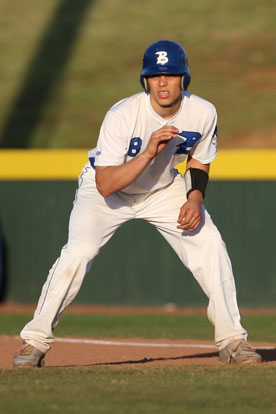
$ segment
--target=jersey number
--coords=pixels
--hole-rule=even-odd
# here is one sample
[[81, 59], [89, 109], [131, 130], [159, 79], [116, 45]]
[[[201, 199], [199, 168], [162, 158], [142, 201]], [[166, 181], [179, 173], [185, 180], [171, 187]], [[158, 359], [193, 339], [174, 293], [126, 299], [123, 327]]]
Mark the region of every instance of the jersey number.
[[138, 137], [135, 137], [131, 139], [128, 152], [128, 156], [131, 157], [135, 157], [140, 151], [142, 143], [142, 139]]

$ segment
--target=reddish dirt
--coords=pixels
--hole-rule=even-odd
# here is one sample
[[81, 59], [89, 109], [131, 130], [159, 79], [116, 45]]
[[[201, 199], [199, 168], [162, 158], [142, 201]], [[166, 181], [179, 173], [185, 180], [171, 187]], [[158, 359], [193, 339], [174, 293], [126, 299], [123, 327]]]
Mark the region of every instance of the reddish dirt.
[[[218, 365], [218, 354], [213, 342], [207, 341], [197, 341], [190, 339], [173, 341], [168, 339], [148, 340], [137, 338], [120, 339], [104, 338], [104, 341], [121, 342], [126, 344], [117, 345], [103, 344], [71, 343], [55, 342], [46, 357], [46, 366], [52, 367], [109, 366], [137, 366], [205, 364], [211, 364]], [[194, 309], [181, 309], [170, 306], [157, 308], [121, 307], [87, 306], [78, 306], [76, 305], [69, 308], [65, 313], [87, 313], [91, 312], [98, 313], [167, 313], [190, 314], [207, 312], [204, 308]], [[12, 368], [12, 360], [14, 352], [20, 347], [22, 340], [18, 337], [10, 337], [4, 335], [0, 337], [0, 368], [8, 369]], [[275, 344], [267, 343], [251, 343], [263, 357], [264, 365], [276, 366], [276, 348]], [[0, 312], [10, 313], [27, 312], [33, 312], [34, 306], [28, 306], [9, 304], [4, 305], [0, 305]], [[276, 310], [244, 310], [241, 314], [250, 313], [276, 314]], [[131, 346], [126, 343], [134, 343], [152, 344], [140, 346], [139, 345]], [[175, 343], [185, 345], [182, 347], [175, 347]], [[163, 347], [157, 346], [160, 344], [166, 344], [169, 346]]]

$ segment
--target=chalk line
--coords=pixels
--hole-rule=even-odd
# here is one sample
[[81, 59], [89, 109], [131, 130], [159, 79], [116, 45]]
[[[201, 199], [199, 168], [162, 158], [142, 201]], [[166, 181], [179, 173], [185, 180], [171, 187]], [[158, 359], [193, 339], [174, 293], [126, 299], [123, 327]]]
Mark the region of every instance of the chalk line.
[[[76, 343], [101, 345], [122, 346], [145, 347], [151, 347], [174, 348], [196, 348], [213, 349], [217, 349], [216, 345], [200, 344], [191, 344], [169, 343], [163, 343], [141, 342], [124, 342], [120, 341], [102, 340], [91, 339], [73, 338], [64, 338], [56, 337], [55, 340], [56, 342], [69, 343]], [[275, 347], [261, 346], [263, 347], [256, 347], [259, 349], [267, 350], [271, 349], [275, 349]]]

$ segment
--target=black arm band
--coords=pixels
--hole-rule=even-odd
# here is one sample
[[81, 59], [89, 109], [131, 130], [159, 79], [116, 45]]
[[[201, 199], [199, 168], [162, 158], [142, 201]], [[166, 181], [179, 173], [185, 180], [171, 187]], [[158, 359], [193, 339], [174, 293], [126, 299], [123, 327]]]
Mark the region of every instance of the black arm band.
[[188, 196], [192, 191], [197, 190], [201, 191], [203, 195], [203, 199], [205, 197], [205, 193], [207, 186], [209, 178], [208, 173], [200, 169], [196, 168], [189, 168], [186, 172], [184, 176], [186, 187], [186, 196], [188, 200]]

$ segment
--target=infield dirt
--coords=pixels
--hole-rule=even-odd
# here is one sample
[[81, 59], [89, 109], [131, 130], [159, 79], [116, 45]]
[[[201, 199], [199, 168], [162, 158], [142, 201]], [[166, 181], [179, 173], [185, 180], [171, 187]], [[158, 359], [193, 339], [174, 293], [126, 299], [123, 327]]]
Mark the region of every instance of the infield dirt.
[[[52, 348], [46, 356], [46, 366], [51, 367], [110, 366], [139, 366], [166, 365], [215, 364], [219, 365], [217, 349], [212, 341], [201, 341], [191, 339], [177, 340], [170, 340], [166, 338], [154, 339], [129, 338], [125, 339], [111, 338], [95, 338], [96, 342], [102, 339], [105, 343], [85, 343], [82, 339], [94, 340], [91, 338], [78, 338], [79, 343], [57, 342], [53, 343]], [[108, 307], [100, 306], [80, 306], [76, 305], [71, 307], [65, 312], [85, 313], [89, 312], [108, 313], [120, 313], [124, 312], [131, 313], [159, 313], [163, 312], [182, 313], [205, 313], [205, 309], [179, 309], [171, 307], [163, 308]], [[12, 369], [12, 359], [15, 352], [20, 346], [22, 341], [19, 336], [11, 336], [1, 335], [0, 340], [0, 369]], [[276, 366], [276, 351], [275, 344], [257, 342], [259, 343], [251, 343], [262, 356], [265, 365]], [[15, 313], [33, 311], [35, 307], [15, 304], [0, 305], [0, 312]], [[257, 313], [265, 313], [269, 311], [257, 309]], [[242, 313], [248, 312], [254, 313], [254, 310], [246, 310]]]

